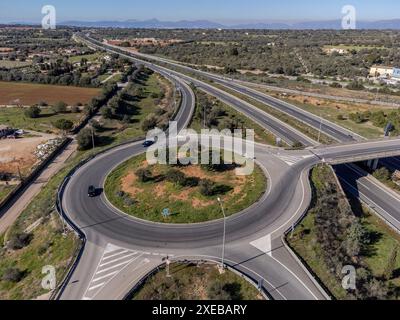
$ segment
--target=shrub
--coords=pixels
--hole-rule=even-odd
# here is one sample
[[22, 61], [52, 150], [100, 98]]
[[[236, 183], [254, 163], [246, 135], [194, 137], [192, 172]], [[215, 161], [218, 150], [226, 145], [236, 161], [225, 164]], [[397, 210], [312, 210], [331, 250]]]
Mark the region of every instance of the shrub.
[[100, 111], [101, 114], [104, 119], [112, 119], [113, 117], [113, 112], [111, 107], [105, 106], [106, 107], [102, 107]]
[[81, 131], [77, 136], [77, 138], [78, 146], [79, 150], [86, 150], [92, 147], [92, 139], [94, 134], [91, 129], [86, 128], [82, 130]]
[[139, 178], [140, 182], [144, 183], [149, 181], [153, 178], [152, 175], [151, 171], [148, 169], [138, 169], [136, 172], [136, 176]]
[[157, 126], [157, 118], [154, 114], [150, 114], [147, 118], [142, 121], [141, 127], [144, 132], [146, 132], [153, 129]]
[[2, 277], [2, 280], [16, 283], [20, 282], [23, 278], [25, 274], [26, 273], [22, 271], [17, 268], [9, 268], [7, 269], [6, 269]]
[[72, 121], [64, 119], [58, 119], [54, 124], [55, 127], [60, 130], [65, 131], [70, 131], [73, 127], [74, 125]]
[[166, 173], [165, 178], [167, 181], [181, 185], [183, 185], [183, 184], [186, 179], [186, 178], [185, 174], [178, 170], [172, 169]]
[[199, 181], [200, 193], [204, 196], [211, 196], [215, 193], [214, 192], [213, 188], [214, 190], [215, 183], [210, 180], [206, 179]]
[[53, 110], [56, 113], [65, 113], [67, 110], [67, 104], [65, 102], [61, 101], [59, 102], [58, 102], [54, 105]]
[[390, 173], [388, 169], [383, 167], [377, 170], [373, 173], [373, 176], [377, 179], [381, 181], [387, 181], [391, 179]]
[[32, 106], [25, 110], [25, 116], [29, 117], [30, 118], [38, 118], [41, 112], [41, 109], [39, 107], [35, 106]]
[[8, 244], [8, 247], [13, 250], [19, 250], [29, 245], [32, 240], [33, 236], [32, 234], [24, 233], [18, 233], [20, 234], [16, 234], [11, 237]]

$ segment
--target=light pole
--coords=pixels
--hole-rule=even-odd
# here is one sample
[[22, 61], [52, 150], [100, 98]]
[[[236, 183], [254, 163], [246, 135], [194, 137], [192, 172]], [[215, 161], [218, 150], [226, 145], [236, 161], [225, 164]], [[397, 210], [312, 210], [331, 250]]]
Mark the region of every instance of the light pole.
[[318, 137], [318, 145], [320, 142], [321, 135], [322, 129], [322, 123], [323, 119], [322, 116], [322, 112], [320, 115], [320, 125]]
[[221, 272], [221, 273], [224, 271], [225, 267], [224, 258], [225, 260], [225, 249], [226, 231], [226, 217], [225, 212], [221, 198], [218, 197], [217, 199], [221, 207], [222, 213], [224, 218], [223, 219], [223, 237], [222, 254]]

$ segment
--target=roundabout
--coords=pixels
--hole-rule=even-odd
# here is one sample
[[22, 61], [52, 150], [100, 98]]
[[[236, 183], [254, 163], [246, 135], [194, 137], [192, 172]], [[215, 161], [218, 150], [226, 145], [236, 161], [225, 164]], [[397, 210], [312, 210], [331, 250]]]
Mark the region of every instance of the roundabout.
[[122, 212], [134, 217], [152, 222], [185, 224], [198, 223], [222, 219], [221, 205], [218, 200], [222, 200], [226, 215], [230, 216], [238, 213], [250, 207], [260, 200], [267, 189], [267, 182], [262, 169], [258, 165], [250, 176], [239, 176], [235, 174], [236, 164], [211, 166], [203, 165], [161, 165], [149, 165], [144, 154], [133, 158], [120, 165], [109, 174], [105, 182], [104, 191], [109, 203]]

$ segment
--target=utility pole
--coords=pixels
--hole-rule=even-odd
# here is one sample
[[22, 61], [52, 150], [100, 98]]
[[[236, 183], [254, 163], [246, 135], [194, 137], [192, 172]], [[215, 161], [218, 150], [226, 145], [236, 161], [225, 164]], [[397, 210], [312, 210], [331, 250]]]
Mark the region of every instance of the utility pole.
[[226, 232], [226, 217], [225, 212], [221, 198], [219, 198], [217, 199], [221, 207], [222, 213], [224, 218], [223, 219], [223, 235], [222, 254], [222, 259], [220, 272], [223, 273], [225, 269], [225, 250]]

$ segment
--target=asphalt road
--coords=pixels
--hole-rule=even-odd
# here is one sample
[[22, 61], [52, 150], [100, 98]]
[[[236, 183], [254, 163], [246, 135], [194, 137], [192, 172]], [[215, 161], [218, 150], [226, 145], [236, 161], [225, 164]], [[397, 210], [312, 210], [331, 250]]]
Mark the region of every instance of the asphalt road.
[[[89, 184], [102, 186], [107, 175], [116, 165], [133, 156], [145, 151], [139, 142], [112, 150], [96, 158], [78, 170], [70, 180], [65, 190], [62, 203], [68, 216], [86, 235], [87, 244], [79, 265], [61, 295], [61, 299], [80, 299], [121, 298], [124, 291], [154, 266], [161, 263], [164, 257], [200, 259], [220, 261], [223, 220], [193, 225], [163, 225], [151, 223], [128, 217], [111, 206], [104, 196], [88, 200], [86, 193]], [[324, 295], [284, 247], [281, 239], [284, 234], [307, 210], [311, 197], [308, 178], [308, 172], [311, 167], [322, 161], [321, 157], [309, 151], [281, 154], [275, 149], [257, 145], [256, 150], [257, 163], [267, 172], [269, 180], [269, 188], [263, 198], [252, 207], [227, 219], [227, 236], [226, 263], [250, 276], [256, 281], [262, 280], [264, 289], [269, 292], [274, 299], [325, 299]], [[180, 128], [184, 128], [190, 120], [193, 109], [192, 93], [183, 89], [183, 103], [177, 117]], [[227, 102], [236, 106], [244, 102], [216, 91], [212, 95], [220, 95], [221, 99], [234, 99]], [[328, 153], [333, 158], [339, 155], [352, 156], [351, 150], [345, 149]], [[156, 71], [168, 75], [177, 73], [149, 64]], [[253, 114], [261, 123], [273, 120], [269, 117], [264, 120], [259, 118], [259, 114]], [[250, 112], [248, 106], [244, 105], [243, 113]], [[359, 155], [367, 152], [358, 150]], [[188, 88], [181, 82], [182, 88]], [[210, 90], [205, 86], [204, 90]]]

